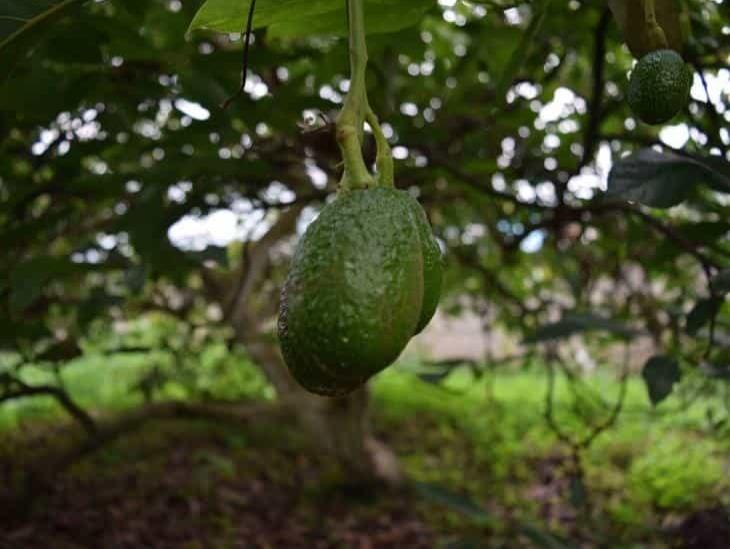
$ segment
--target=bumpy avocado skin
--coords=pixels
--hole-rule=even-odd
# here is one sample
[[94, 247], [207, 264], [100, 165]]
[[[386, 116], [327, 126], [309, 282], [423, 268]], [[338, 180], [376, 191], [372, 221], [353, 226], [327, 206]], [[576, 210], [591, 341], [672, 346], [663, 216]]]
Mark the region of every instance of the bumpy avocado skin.
[[285, 357], [285, 361], [292, 375], [304, 388], [313, 393], [330, 397], [344, 396], [359, 386], [364, 381], [352, 381], [339, 379], [324, 371], [321, 366], [312, 360], [305, 360], [285, 343], [293, 341], [294, 337], [289, 331], [288, 297], [285, 286], [282, 292], [280, 310], [278, 322], [278, 330], [282, 351]]
[[434, 315], [440, 299], [443, 275], [443, 256], [440, 247], [433, 234], [430, 224], [422, 207], [415, 198], [409, 197], [413, 215], [418, 228], [422, 249], [424, 290], [423, 303], [419, 320], [414, 335], [420, 333], [428, 324]]
[[346, 394], [389, 365], [399, 356], [413, 334], [419, 321], [423, 298], [423, 262], [418, 227], [414, 221], [408, 195], [392, 188], [377, 188], [347, 192], [325, 207], [306, 232], [297, 249], [282, 294], [278, 330], [283, 356], [293, 376], [308, 390], [322, 395], [335, 396]]
[[667, 122], [682, 110], [687, 104], [692, 81], [692, 75], [681, 56], [673, 50], [658, 50], [649, 53], [640, 59], [632, 72], [628, 88], [628, 101], [629, 105], [638, 118], [649, 124], [661, 124]]

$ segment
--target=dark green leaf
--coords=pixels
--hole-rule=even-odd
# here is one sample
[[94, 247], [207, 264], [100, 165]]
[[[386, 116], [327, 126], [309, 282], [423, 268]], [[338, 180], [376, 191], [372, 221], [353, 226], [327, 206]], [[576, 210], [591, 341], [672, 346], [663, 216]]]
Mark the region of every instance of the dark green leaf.
[[108, 313], [110, 308], [116, 306], [120, 305], [124, 302], [120, 297], [111, 295], [102, 289], [98, 288], [93, 291], [86, 301], [80, 304], [77, 310], [77, 318], [79, 325], [85, 327], [97, 318], [101, 317]]
[[569, 337], [576, 334], [591, 331], [605, 331], [623, 337], [630, 337], [636, 333], [631, 329], [621, 322], [611, 319], [588, 313], [566, 313], [560, 321], [540, 327], [525, 339], [525, 344], [530, 344]]
[[[386, 1], [369, 0], [365, 4], [365, 11], [366, 29], [368, 34], [391, 33], [416, 24], [433, 4], [428, 0], [402, 0], [395, 4], [387, 5]], [[347, 32], [344, 9], [340, 9], [319, 15], [308, 15], [271, 25], [269, 31], [271, 37], [303, 37], [313, 35], [335, 35], [344, 36]], [[398, 16], [393, 16], [395, 8]]]
[[34, 46], [52, 24], [64, 16], [69, 14], [87, 0], [6, 0], [0, 7], [0, 83], [4, 80], [19, 61], [23, 58], [25, 53]]
[[52, 344], [36, 357], [39, 360], [53, 362], [67, 362], [76, 358], [82, 354], [82, 350], [74, 339], [64, 339], [66, 340], [54, 341]]
[[6, 318], [0, 317], [0, 349], [17, 350], [17, 345], [19, 341], [38, 341], [50, 335], [48, 328], [42, 321], [32, 321], [26, 318], [24, 322], [19, 322]]
[[[343, 34], [346, 30], [345, 2], [339, 0], [257, 0], [254, 22], [254, 28], [270, 27], [273, 36], [301, 36], [321, 34]], [[428, 8], [434, 5], [433, 0], [366, 0], [365, 5], [366, 26], [368, 33], [391, 32], [416, 23]], [[208, 0], [197, 13], [190, 25], [189, 31], [208, 30], [226, 33], [241, 32], [245, 27], [251, 0]]]
[[665, 356], [654, 356], [647, 361], [642, 371], [642, 376], [647, 386], [649, 396], [653, 405], [657, 405], [667, 397], [672, 392], [674, 384], [680, 381], [681, 377], [681, 371], [678, 363], [675, 359]]
[[725, 294], [730, 292], [730, 269], [722, 271], [715, 276], [712, 281], [712, 287], [713, 291], [717, 294]]
[[726, 364], [720, 365], [716, 364], [704, 363], [701, 366], [701, 370], [710, 378], [726, 380], [730, 380], [730, 364]]
[[12, 313], [19, 313], [36, 301], [41, 295], [46, 284], [53, 279], [65, 275], [74, 270], [74, 266], [66, 258], [46, 257], [38, 257], [20, 264], [10, 273], [10, 297], [9, 302]]
[[489, 516], [483, 508], [467, 496], [453, 492], [438, 485], [427, 483], [416, 483], [415, 488], [418, 494], [425, 498], [478, 521], [485, 521], [489, 519]]
[[569, 491], [571, 504], [576, 508], [581, 508], [586, 504], [587, 498], [587, 493], [584, 481], [581, 477], [573, 475], [570, 479]]
[[705, 243], [713, 242], [719, 239], [725, 239], [730, 232], [730, 224], [726, 221], [703, 221], [695, 223], [684, 223], [678, 226], [677, 230], [690, 241], [699, 241]]
[[465, 538], [449, 542], [448, 544], [444, 545], [444, 549], [480, 549], [483, 545], [483, 540], [480, 538]]
[[547, 549], [571, 549], [573, 546], [566, 541], [550, 533], [529, 524], [524, 524], [519, 529], [522, 534], [535, 544], [536, 547]]
[[126, 270], [124, 274], [124, 282], [131, 292], [135, 293], [139, 293], [143, 288], [147, 278], [147, 273], [145, 267], [142, 265], [136, 265]]
[[433, 362], [424, 364], [425, 368], [421, 369], [417, 374], [420, 379], [428, 383], [437, 384], [444, 380], [452, 372], [456, 369], [465, 365], [465, 361], [461, 360], [449, 360], [445, 361]]
[[683, 156], [669, 152], [659, 152], [653, 149], [643, 149], [618, 161], [614, 166], [609, 176], [607, 195], [612, 198], [619, 198], [658, 208], [668, 208], [683, 202], [698, 184], [711, 184], [714, 188], [721, 187], [730, 190], [730, 175], [723, 162], [713, 158], [702, 159]]
[[722, 300], [715, 298], [706, 298], [698, 301], [687, 317], [686, 326], [686, 331], [689, 335], [693, 336], [713, 318], [716, 316], [722, 304]]

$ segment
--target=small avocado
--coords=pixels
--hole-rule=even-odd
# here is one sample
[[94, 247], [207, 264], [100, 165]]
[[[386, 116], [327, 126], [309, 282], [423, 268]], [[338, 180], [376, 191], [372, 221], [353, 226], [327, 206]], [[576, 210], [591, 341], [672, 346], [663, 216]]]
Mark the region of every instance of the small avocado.
[[682, 58], [676, 51], [664, 49], [651, 52], [647, 54], [638, 61], [631, 75], [628, 88], [628, 102], [631, 109], [639, 119], [648, 124], [661, 124], [667, 122], [682, 110], [687, 104], [692, 81], [692, 74]]

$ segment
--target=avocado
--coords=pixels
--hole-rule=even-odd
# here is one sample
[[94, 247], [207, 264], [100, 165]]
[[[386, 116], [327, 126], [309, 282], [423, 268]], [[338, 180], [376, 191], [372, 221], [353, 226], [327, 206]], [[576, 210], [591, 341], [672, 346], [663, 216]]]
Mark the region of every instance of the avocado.
[[391, 187], [380, 187], [346, 191], [322, 209], [318, 218], [308, 227], [297, 248], [282, 294], [278, 327], [278, 333], [283, 356], [294, 378], [307, 389], [320, 395], [337, 396], [346, 394], [395, 361], [415, 332], [420, 321], [424, 295], [424, 262], [419, 228], [409, 194]]
[[440, 247], [433, 234], [429, 222], [423, 209], [416, 199], [409, 196], [409, 201], [418, 229], [422, 247], [423, 265], [424, 292], [422, 308], [415, 334], [420, 333], [429, 323], [436, 311], [440, 298], [443, 273], [443, 257]]
[[682, 110], [687, 104], [692, 81], [692, 74], [677, 51], [663, 49], [651, 52], [647, 54], [638, 61], [631, 75], [628, 90], [628, 103], [632, 110], [639, 119], [648, 124], [661, 124], [667, 122]]

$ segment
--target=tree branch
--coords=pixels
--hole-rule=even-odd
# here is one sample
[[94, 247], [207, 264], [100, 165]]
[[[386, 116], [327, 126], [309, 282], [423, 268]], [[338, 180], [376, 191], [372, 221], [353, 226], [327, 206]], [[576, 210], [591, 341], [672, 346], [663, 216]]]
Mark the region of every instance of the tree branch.
[[53, 397], [63, 408], [84, 430], [90, 436], [95, 436], [97, 432], [97, 427], [96, 423], [90, 415], [77, 404], [66, 391], [61, 388], [47, 385], [33, 386], [27, 384], [18, 378], [7, 375], [2, 378], [2, 383], [6, 386], [6, 390], [0, 394], [0, 403], [20, 398], [45, 395]]
[[592, 95], [588, 107], [589, 117], [583, 140], [583, 152], [581, 160], [576, 170], [576, 174], [592, 160], [597, 145], [599, 141], [599, 129], [602, 117], [602, 106], [605, 87], [604, 74], [606, 47], [606, 37], [611, 16], [610, 8], [605, 7], [601, 15], [595, 30], [594, 41], [593, 72], [593, 78]]

